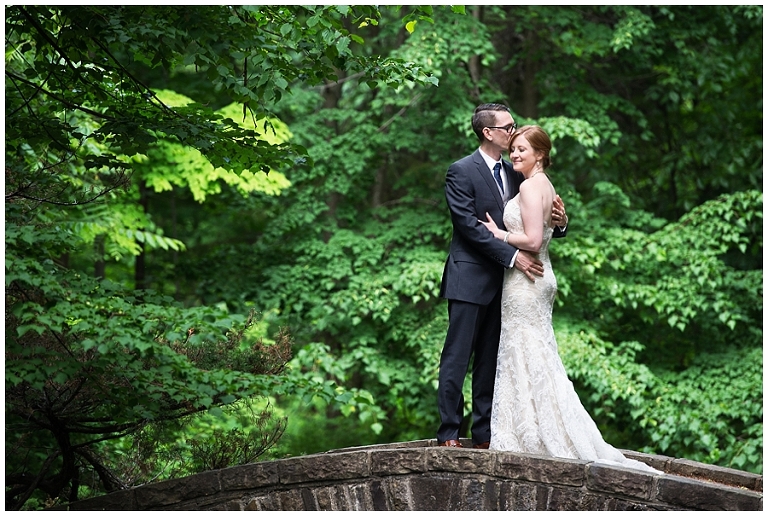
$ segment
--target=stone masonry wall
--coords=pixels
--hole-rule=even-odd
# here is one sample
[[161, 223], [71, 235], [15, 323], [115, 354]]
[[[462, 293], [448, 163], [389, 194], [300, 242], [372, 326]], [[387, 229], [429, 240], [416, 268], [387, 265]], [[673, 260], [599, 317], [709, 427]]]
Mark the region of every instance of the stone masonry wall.
[[68, 507], [73, 510], [434, 510], [762, 510], [762, 476], [668, 457], [623, 452], [629, 457], [645, 462], [666, 474], [658, 475], [583, 461], [483, 450], [437, 447], [434, 439], [345, 449], [313, 455], [252, 464], [207, 472], [189, 477], [152, 484], [74, 503]]

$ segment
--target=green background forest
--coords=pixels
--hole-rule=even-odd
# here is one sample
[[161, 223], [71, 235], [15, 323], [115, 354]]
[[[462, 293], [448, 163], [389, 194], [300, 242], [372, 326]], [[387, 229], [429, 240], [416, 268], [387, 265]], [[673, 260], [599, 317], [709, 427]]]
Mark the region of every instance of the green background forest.
[[437, 296], [452, 229], [443, 191], [446, 167], [478, 145], [469, 123], [476, 104], [505, 102], [519, 124], [540, 124], [554, 139], [551, 179], [568, 207], [569, 235], [550, 246], [559, 289], [553, 318], [561, 356], [579, 395], [608, 442], [618, 447], [763, 473], [762, 6], [289, 6], [5, 6], [6, 509], [38, 509], [118, 489], [233, 465], [366, 444], [434, 438], [437, 427], [436, 388], [438, 362], [447, 326], [447, 305]]

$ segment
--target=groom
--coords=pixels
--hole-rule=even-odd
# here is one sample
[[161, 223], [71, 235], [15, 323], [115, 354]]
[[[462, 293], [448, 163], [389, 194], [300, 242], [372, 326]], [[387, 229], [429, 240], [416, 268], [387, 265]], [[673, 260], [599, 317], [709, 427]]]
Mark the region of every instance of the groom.
[[[487, 449], [490, 441], [490, 419], [501, 323], [501, 298], [504, 269], [514, 267], [521, 271], [532, 281], [543, 275], [543, 264], [532, 253], [518, 249], [499, 240], [479, 222], [488, 212], [499, 227], [504, 227], [502, 217], [505, 203], [516, 195], [524, 178], [501, 155], [507, 151], [509, 139], [517, 126], [507, 107], [501, 104], [482, 104], [475, 109], [472, 119], [472, 127], [480, 142], [479, 150], [452, 164], [447, 171], [445, 192], [453, 227], [453, 235], [442, 279], [440, 296], [448, 299], [449, 326], [440, 362], [438, 390], [438, 405], [441, 421], [437, 436], [439, 446], [460, 447], [459, 432], [463, 417], [464, 402], [462, 388], [473, 352], [472, 383], [473, 412], [472, 437], [473, 447]], [[552, 220], [557, 225], [568, 224], [562, 201], [558, 196], [553, 204]], [[565, 230], [557, 227], [554, 236], [564, 236]]]

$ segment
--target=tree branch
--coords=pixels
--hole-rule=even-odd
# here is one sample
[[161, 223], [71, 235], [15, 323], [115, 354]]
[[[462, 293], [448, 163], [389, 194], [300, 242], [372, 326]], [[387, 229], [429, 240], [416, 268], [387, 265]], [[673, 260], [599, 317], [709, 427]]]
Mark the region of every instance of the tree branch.
[[21, 105], [9, 114], [6, 114], [6, 119], [13, 117], [15, 114], [26, 107], [29, 107], [29, 104], [36, 95], [41, 91], [43, 86], [47, 83], [54, 71], [49, 70], [48, 75], [38, 86], [37, 84], [35, 91], [31, 94], [29, 98], [25, 98], [21, 90], [16, 82], [14, 80], [14, 85], [23, 101]]
[[419, 93], [413, 97], [410, 102], [391, 117], [381, 126], [377, 130], [377, 132], [381, 132], [385, 131], [388, 126], [397, 118], [403, 115], [409, 107], [410, 108], [422, 95], [422, 93]]
[[[180, 119], [187, 121], [187, 120], [174, 110], [162, 102], [152, 90], [137, 78], [114, 56], [106, 45], [105, 45], [88, 31], [90, 39], [112, 60], [122, 73], [124, 73], [128, 78], [148, 95], [165, 111]], [[74, 24], [81, 28], [77, 21], [73, 20]]]
[[53, 93], [50, 91], [43, 88], [39, 85], [6, 69], [5, 75], [36, 88], [39, 87], [39, 90], [53, 99], [72, 109], [84, 112], [100, 119], [103, 119], [111, 121], [117, 121], [117, 119], [115, 118], [83, 106], [65, 99], [58, 95]]
[[[20, 510], [24, 504], [29, 498], [41, 482], [50, 467], [53, 460], [61, 454], [60, 451], [56, 451], [47, 458], [42, 466], [40, 471], [36, 477], [28, 484], [28, 488], [23, 493], [20, 498], [17, 498], [8, 508], [9, 502], [8, 496], [11, 492], [6, 493], [6, 508], [10, 510]], [[8, 480], [15, 480], [15, 476], [13, 479], [6, 479], [6, 487], [8, 484]], [[10, 500], [14, 500], [12, 496]]]
[[107, 492], [114, 492], [112, 491], [127, 489], [128, 487], [117, 475], [105, 466], [86, 448], [78, 449], [77, 453], [85, 459], [93, 468], [97, 473], [102, 484]]
[[[93, 202], [97, 199], [122, 186], [123, 181], [119, 179], [118, 183], [113, 186], [107, 186], [92, 197], [87, 199], [70, 202], [62, 202], [49, 199], [44, 199], [22, 193], [19, 191], [14, 192], [5, 196], [6, 202], [15, 197], [30, 200], [37, 202], [59, 206], [77, 206], [87, 204]], [[125, 172], [120, 172], [121, 176], [125, 177]]]

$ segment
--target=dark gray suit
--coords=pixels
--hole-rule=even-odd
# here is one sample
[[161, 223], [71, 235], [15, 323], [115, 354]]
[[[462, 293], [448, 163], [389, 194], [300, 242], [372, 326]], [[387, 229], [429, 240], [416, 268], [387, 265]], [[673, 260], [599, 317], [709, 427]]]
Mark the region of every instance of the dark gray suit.
[[[490, 441], [490, 420], [501, 320], [501, 296], [504, 271], [509, 265], [517, 249], [497, 239], [477, 219], [486, 220], [486, 212], [492, 217], [498, 227], [504, 228], [503, 213], [504, 203], [489, 168], [479, 151], [450, 165], [446, 177], [445, 193], [453, 225], [453, 235], [442, 279], [440, 295], [448, 300], [449, 326], [440, 362], [438, 393], [438, 405], [441, 421], [437, 434], [438, 441], [457, 439], [463, 416], [464, 401], [461, 388], [474, 352], [472, 389], [473, 403], [472, 440], [477, 444]], [[509, 162], [503, 160], [503, 172], [507, 176], [508, 200], [516, 196], [524, 177], [513, 169]], [[555, 236], [562, 236], [557, 228]]]

